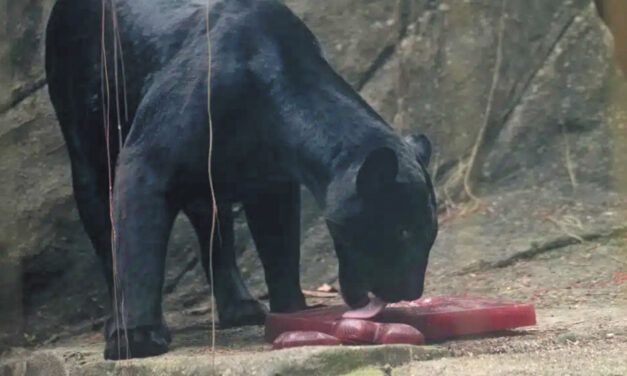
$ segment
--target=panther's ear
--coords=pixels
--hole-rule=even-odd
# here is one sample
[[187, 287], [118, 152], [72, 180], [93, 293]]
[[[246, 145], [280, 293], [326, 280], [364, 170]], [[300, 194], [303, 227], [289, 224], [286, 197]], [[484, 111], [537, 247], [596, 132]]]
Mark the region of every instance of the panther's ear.
[[429, 139], [425, 135], [421, 134], [422, 135], [410, 135], [405, 137], [405, 141], [409, 143], [413, 147], [415, 155], [419, 162], [423, 164], [423, 166], [428, 167], [431, 159], [432, 149], [431, 143]]
[[382, 147], [369, 153], [359, 170], [356, 181], [357, 192], [361, 195], [366, 197], [377, 194], [394, 182], [398, 172], [398, 158], [394, 150], [386, 147]]

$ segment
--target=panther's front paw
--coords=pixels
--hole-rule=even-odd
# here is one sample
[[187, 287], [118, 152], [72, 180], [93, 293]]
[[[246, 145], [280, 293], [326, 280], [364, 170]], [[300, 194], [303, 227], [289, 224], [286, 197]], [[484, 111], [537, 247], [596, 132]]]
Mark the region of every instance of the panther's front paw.
[[219, 324], [221, 329], [229, 328], [253, 325], [264, 325], [267, 311], [263, 304], [256, 300], [243, 300], [235, 302], [219, 312]]
[[168, 340], [166, 337], [167, 330], [160, 326], [153, 326], [149, 327], [142, 327], [130, 329], [126, 331], [122, 329], [114, 331], [111, 336], [107, 337], [104, 355], [105, 359], [110, 360], [115, 360], [135, 358], [145, 358], [160, 355], [168, 352]]
[[306, 303], [305, 297], [302, 293], [298, 292], [290, 295], [284, 295], [276, 297], [270, 296], [271, 300], [271, 311], [274, 313], [291, 313], [300, 312], [306, 310], [310, 308]]
[[[111, 316], [105, 322], [104, 331], [104, 335], [107, 339], [113, 336], [117, 329], [122, 329], [116, 327], [116, 322]], [[155, 327], [155, 331], [157, 329], [166, 340], [169, 345], [172, 340], [171, 332], [163, 317], [162, 318], [161, 325]], [[122, 325], [121, 320], [117, 325]]]

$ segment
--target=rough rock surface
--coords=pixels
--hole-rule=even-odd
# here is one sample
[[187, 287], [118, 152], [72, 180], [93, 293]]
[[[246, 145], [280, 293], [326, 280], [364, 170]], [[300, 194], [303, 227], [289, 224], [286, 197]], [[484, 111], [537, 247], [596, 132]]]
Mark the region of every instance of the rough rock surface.
[[[589, 253], [590, 244], [620, 237], [626, 207], [621, 195], [627, 190], [626, 156], [627, 86], [613, 61], [612, 39], [589, 0], [513, 0], [505, 2], [486, 0], [340, 0], [326, 1], [284, 0], [319, 36], [329, 60], [400, 133], [424, 132], [433, 139], [436, 152], [433, 169], [441, 202], [443, 230], [433, 252], [427, 285], [427, 293], [461, 293], [468, 290], [487, 295], [510, 294], [504, 284], [516, 284], [501, 274], [519, 262], [565, 248]], [[53, 0], [5, 0], [0, 6], [0, 228], [0, 351], [8, 345], [30, 346], [56, 343], [61, 337], [87, 335], [99, 327], [106, 308], [102, 279], [93, 251], [80, 224], [72, 196], [67, 155], [49, 101], [43, 73], [42, 34]], [[180, 332], [206, 329], [209, 307], [208, 290], [198, 263], [196, 238], [183, 217], [176, 224], [170, 245], [165, 291], [169, 323]], [[336, 284], [336, 263], [326, 230], [310, 197], [304, 199], [302, 286], [311, 290], [324, 283]], [[255, 295], [264, 295], [263, 275], [243, 220], [239, 219], [237, 234], [241, 269]], [[468, 208], [463, 178], [481, 201], [476, 212]], [[615, 259], [625, 259], [616, 245], [599, 248]], [[570, 301], [551, 295], [545, 304], [550, 307]], [[594, 270], [620, 272], [620, 261]], [[483, 275], [491, 284], [466, 279], [473, 275]], [[556, 263], [552, 271], [559, 274], [563, 265]], [[513, 295], [524, 300], [530, 295]], [[136, 367], [152, 367], [140, 362]]]

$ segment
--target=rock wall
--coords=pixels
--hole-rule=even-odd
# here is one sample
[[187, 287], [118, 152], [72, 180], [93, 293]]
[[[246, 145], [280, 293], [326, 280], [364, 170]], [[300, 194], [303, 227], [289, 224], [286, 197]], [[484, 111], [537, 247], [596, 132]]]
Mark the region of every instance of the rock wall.
[[[562, 191], [573, 191], [583, 184], [605, 190], [622, 190], [624, 158], [625, 86], [613, 60], [612, 40], [590, 0], [338, 0], [328, 1], [284, 0], [319, 36], [329, 60], [400, 133], [424, 132], [433, 139], [436, 151], [433, 170], [444, 206], [467, 200], [463, 182], [477, 195], [551, 185]], [[61, 328], [98, 322], [106, 310], [102, 280], [91, 246], [82, 229], [72, 197], [68, 159], [47, 95], [43, 70], [43, 31], [53, 0], [5, 0], [0, 8], [0, 177], [0, 330], [0, 343], [40, 342]], [[193, 306], [208, 295], [196, 258], [196, 241], [188, 224], [184, 219], [178, 221], [171, 241], [166, 288], [168, 307]], [[304, 219], [303, 282], [307, 288], [332, 280], [336, 271], [328, 236], [309, 198]], [[238, 225], [243, 272], [256, 293], [263, 293], [263, 277], [242, 221]]]

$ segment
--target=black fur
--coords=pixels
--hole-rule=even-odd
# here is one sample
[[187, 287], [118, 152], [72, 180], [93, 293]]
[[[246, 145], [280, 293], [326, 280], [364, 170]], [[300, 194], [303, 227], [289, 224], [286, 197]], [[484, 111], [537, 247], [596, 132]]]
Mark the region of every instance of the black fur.
[[[420, 297], [429, 252], [437, 232], [434, 194], [426, 169], [432, 147], [424, 136], [408, 142], [400, 138], [327, 63], [314, 36], [298, 18], [276, 0], [212, 0], [211, 5], [212, 76], [212, 115], [214, 130], [213, 176], [219, 208], [220, 235], [216, 237], [214, 263], [216, 299], [221, 326], [263, 323], [265, 308], [251, 297], [237, 269], [233, 249], [232, 203], [241, 201], [263, 264], [270, 295], [270, 309], [275, 312], [291, 312], [306, 308], [299, 280], [299, 258], [300, 184], [306, 185], [324, 209], [339, 258], [342, 293], [347, 303], [355, 307], [364, 304], [370, 291], [388, 301]], [[162, 318], [161, 300], [166, 246], [174, 217], [182, 210], [193, 223], [202, 245], [203, 265], [207, 271], [211, 210], [208, 180], [207, 49], [204, 0], [116, 0], [127, 77], [128, 121], [122, 110], [122, 136], [117, 133], [116, 97], [110, 96], [111, 141], [114, 166], [114, 218], [116, 226], [115, 247], [120, 290], [118, 305], [129, 335], [129, 349], [123, 339], [118, 355], [117, 329], [109, 322], [105, 358], [139, 357], [165, 353], [169, 335]], [[46, 68], [51, 98], [61, 125], [71, 159], [74, 189], [80, 216], [102, 262], [110, 291], [112, 287], [111, 231], [108, 214], [107, 165], [102, 107], [100, 49], [101, 0], [57, 0], [47, 28]], [[112, 49], [108, 48], [109, 88], [114, 93]], [[111, 24], [107, 22], [106, 45], [112, 47]], [[120, 151], [117, 145], [118, 135], [125, 141]]]

